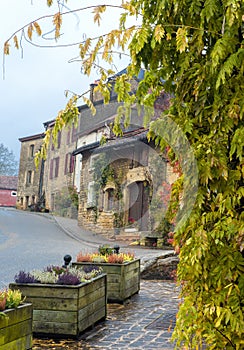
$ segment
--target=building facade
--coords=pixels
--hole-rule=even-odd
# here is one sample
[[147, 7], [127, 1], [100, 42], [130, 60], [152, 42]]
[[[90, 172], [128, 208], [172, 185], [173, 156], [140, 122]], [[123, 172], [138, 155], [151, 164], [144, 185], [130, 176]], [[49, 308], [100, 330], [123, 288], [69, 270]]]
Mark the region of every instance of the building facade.
[[0, 176], [0, 206], [9, 207], [14, 207], [16, 206], [17, 198], [17, 189], [18, 177], [16, 176]]
[[156, 149], [154, 143], [148, 142], [147, 137], [147, 130], [141, 127], [124, 132], [122, 137], [111, 137], [103, 146], [98, 142], [94, 142], [88, 145], [84, 145], [74, 152], [82, 155], [82, 170], [80, 180], [80, 191], [78, 221], [79, 225], [96, 232], [109, 235], [119, 231], [128, 234], [138, 232], [146, 234], [157, 229], [163, 218], [164, 210], [167, 206], [165, 192], [167, 189], [169, 198], [171, 184], [175, 181], [176, 177], [171, 166], [163, 153]]
[[[43, 181], [43, 190], [45, 194], [45, 204], [47, 209], [58, 214], [70, 217], [76, 217], [77, 213], [77, 209], [73, 204], [71, 197], [75, 194], [76, 190], [74, 187], [74, 181], [75, 159], [72, 153], [76, 149], [77, 137], [77, 128], [73, 124], [71, 127], [67, 127], [58, 132], [57, 141], [55, 144], [52, 140], [48, 147], [45, 163]], [[44, 123], [45, 130], [52, 129], [55, 123], [55, 120]]]
[[34, 208], [39, 205], [42, 198], [43, 188], [43, 184], [42, 180], [44, 168], [43, 162], [37, 169], [34, 161], [35, 154], [40, 148], [44, 137], [44, 133], [34, 135], [30, 136], [21, 138], [18, 140], [21, 142], [20, 161], [19, 166], [18, 185], [17, 208], [24, 210], [30, 208]]

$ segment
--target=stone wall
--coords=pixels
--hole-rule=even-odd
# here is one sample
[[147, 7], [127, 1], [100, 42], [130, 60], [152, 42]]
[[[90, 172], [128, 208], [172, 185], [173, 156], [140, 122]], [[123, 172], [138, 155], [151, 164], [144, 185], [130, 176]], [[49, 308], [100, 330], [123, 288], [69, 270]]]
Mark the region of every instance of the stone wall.
[[43, 140], [44, 134], [39, 134], [19, 139], [21, 143], [20, 159], [19, 168], [18, 182], [17, 197], [17, 208], [22, 209], [27, 209], [29, 205], [33, 205], [37, 203], [39, 199], [40, 186], [42, 185], [40, 183], [41, 169], [42, 171], [41, 164], [37, 169], [34, 162], [34, 157], [36, 152], [40, 149]]
[[142, 279], [151, 280], [174, 280], [176, 275], [176, 272], [179, 261], [179, 257], [174, 252], [170, 251], [163, 254], [159, 254], [159, 256], [152, 258], [147, 258], [142, 259], [141, 266], [141, 277]]
[[[55, 212], [60, 215], [76, 217], [78, 212], [74, 215], [75, 208], [68, 209], [69, 205], [69, 187], [72, 187], [74, 183], [74, 171], [75, 167], [74, 158], [71, 153], [76, 149], [77, 135], [77, 130], [73, 127], [66, 127], [61, 131], [57, 141], [57, 146], [51, 141], [48, 148], [46, 161], [45, 162], [44, 183], [44, 187], [46, 202], [46, 206], [50, 211]], [[50, 128], [54, 127], [52, 123], [49, 127]]]
[[[131, 154], [132, 148], [122, 149], [116, 149], [116, 152], [107, 151], [110, 158], [108, 162], [112, 168], [114, 178], [109, 178], [103, 188], [96, 193], [98, 197], [97, 202], [94, 196], [93, 201], [90, 192], [94, 182], [94, 171], [91, 158], [96, 158], [96, 153], [92, 151], [87, 151], [83, 152], [80, 191], [78, 221], [79, 225], [98, 233], [110, 236], [114, 234], [116, 226], [114, 213], [121, 213], [121, 218], [120, 227], [123, 231], [128, 224], [129, 214], [130, 186], [135, 183], [144, 183], [148, 190], [148, 201], [157, 196], [163, 189], [161, 183], [170, 179], [172, 180], [171, 169], [165, 159], [160, 153], [158, 149], [152, 148], [153, 146], [145, 145], [149, 148], [147, 165], [136, 164], [137, 162], [133, 164]], [[115, 200], [113, 208], [109, 208], [108, 197], [108, 191], [111, 190], [117, 191], [118, 182], [120, 191], [120, 200]], [[152, 213], [148, 202], [148, 221], [149, 229], [151, 231], [153, 221], [154, 211]], [[156, 165], [155, 158], [160, 163], [160, 167]], [[133, 231], [132, 236], [136, 233]]]

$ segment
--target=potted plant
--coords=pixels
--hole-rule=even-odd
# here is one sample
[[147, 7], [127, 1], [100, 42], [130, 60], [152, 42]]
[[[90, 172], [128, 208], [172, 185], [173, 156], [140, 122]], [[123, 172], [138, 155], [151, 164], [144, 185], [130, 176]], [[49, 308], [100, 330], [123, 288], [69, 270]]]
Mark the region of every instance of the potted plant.
[[139, 229], [139, 224], [133, 217], [129, 217], [128, 220], [128, 222], [125, 228], [125, 232], [137, 232]]
[[101, 320], [106, 318], [106, 305], [107, 301], [106, 286], [106, 277], [101, 268], [94, 266], [87, 266], [82, 269], [78, 269], [74, 267], [68, 267], [50, 266], [42, 270], [35, 270], [30, 273], [21, 270], [15, 277], [15, 283], [11, 283], [9, 287], [14, 290], [17, 289], [21, 290], [27, 301], [33, 303], [33, 332], [37, 334], [66, 335], [77, 336], [86, 329]]
[[23, 302], [23, 299], [20, 291], [18, 290], [13, 291], [9, 289], [4, 290], [0, 290], [0, 350], [15, 349], [21, 349], [26, 350], [32, 348], [32, 305]]
[[[111, 248], [110, 249], [106, 246], [107, 247], [99, 247], [98, 251], [93, 253], [88, 254], [84, 254], [81, 252], [78, 253], [75, 263], [72, 263], [72, 266], [81, 267], [91, 264], [101, 267], [107, 275], [107, 294], [108, 302], [114, 302], [123, 303], [127, 299], [133, 295], [139, 292], [140, 286], [140, 259], [135, 258], [134, 254], [130, 253], [119, 253], [119, 247]], [[117, 253], [113, 252], [117, 250]]]

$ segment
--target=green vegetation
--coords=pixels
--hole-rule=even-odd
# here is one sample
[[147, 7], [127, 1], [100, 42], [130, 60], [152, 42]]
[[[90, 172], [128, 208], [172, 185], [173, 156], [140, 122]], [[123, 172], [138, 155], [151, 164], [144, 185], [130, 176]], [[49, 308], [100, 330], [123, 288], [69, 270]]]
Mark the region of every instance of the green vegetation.
[[[202, 349], [204, 342], [209, 349], [243, 349], [244, 343], [244, 230], [243, 197], [244, 193], [243, 180], [244, 175], [243, 158], [244, 132], [243, 120], [244, 104], [244, 42], [243, 38], [244, 26], [244, 0], [193, 0], [189, 1], [175, 0], [156, 1], [132, 0], [120, 5], [122, 13], [117, 29], [94, 40], [88, 37], [79, 47], [83, 70], [88, 75], [96, 64], [99, 53], [109, 65], [113, 61], [112, 50], [118, 46], [124, 51], [129, 48], [131, 62], [126, 74], [116, 77], [115, 88], [119, 101], [126, 102], [120, 109], [114, 131], [119, 133], [120, 118], [124, 115], [127, 124], [132, 104], [144, 105], [144, 124], [150, 124], [149, 137], [164, 150], [166, 145], [179, 136], [177, 128], [173, 129], [171, 125], [177, 125], [187, 138], [198, 167], [198, 186], [194, 181], [194, 168], [186, 175], [183, 159], [178, 155], [175, 147], [171, 147], [171, 160], [182, 164], [182, 175], [172, 189], [171, 216], [175, 215], [176, 208], [181, 219], [188, 211], [193, 194], [197, 191], [197, 196], [189, 217], [184, 222], [178, 219], [174, 236], [174, 246], [180, 253], [180, 262], [178, 268], [178, 279], [182, 286], [183, 301], [180, 307], [173, 336], [179, 349]], [[171, 106], [158, 120], [150, 123], [150, 118], [155, 99], [164, 90], [172, 95]], [[109, 86], [106, 79], [114, 72], [100, 67], [100, 79], [96, 89], [103, 93], [105, 103], [109, 101]], [[65, 113], [59, 115], [56, 125], [62, 125], [78, 116], [72, 99]], [[138, 74], [141, 67], [147, 68], [144, 78], [140, 83], [135, 95], [130, 94], [130, 79]], [[109, 7], [103, 6], [94, 7], [94, 21], [99, 24], [102, 13]], [[62, 14], [54, 16], [54, 24], [58, 40]], [[126, 19], [132, 16], [139, 18], [139, 24], [126, 27]], [[178, 211], [178, 203], [183, 186], [186, 193], [183, 197], [183, 207]], [[9, 40], [5, 45], [5, 53], [9, 54]], [[18, 47], [18, 38], [16, 33], [13, 40]], [[172, 137], [167, 141], [164, 136], [165, 132]], [[182, 137], [177, 141], [181, 145]], [[33, 22], [33, 29], [38, 28]]]

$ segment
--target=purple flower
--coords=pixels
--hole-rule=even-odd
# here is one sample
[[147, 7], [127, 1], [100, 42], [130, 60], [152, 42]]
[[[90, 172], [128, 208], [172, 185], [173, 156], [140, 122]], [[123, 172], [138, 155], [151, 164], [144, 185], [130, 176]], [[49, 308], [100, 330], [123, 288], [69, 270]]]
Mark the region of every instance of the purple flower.
[[39, 281], [32, 275], [28, 272], [22, 271], [19, 272], [19, 273], [15, 275], [14, 279], [16, 283], [40, 283], [40, 281]]
[[78, 277], [74, 275], [69, 273], [70, 272], [66, 272], [62, 274], [60, 274], [58, 279], [57, 284], [66, 285], [76, 285], [80, 284], [80, 281]]

